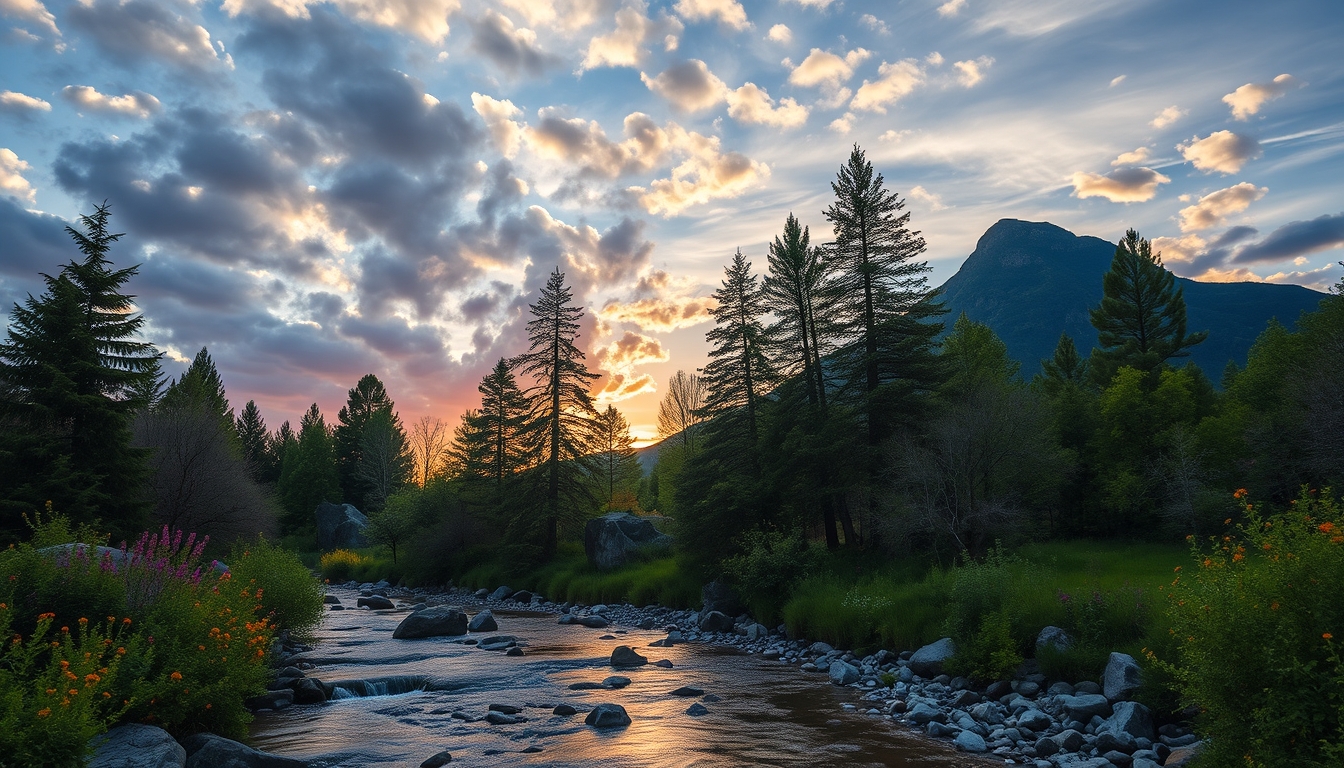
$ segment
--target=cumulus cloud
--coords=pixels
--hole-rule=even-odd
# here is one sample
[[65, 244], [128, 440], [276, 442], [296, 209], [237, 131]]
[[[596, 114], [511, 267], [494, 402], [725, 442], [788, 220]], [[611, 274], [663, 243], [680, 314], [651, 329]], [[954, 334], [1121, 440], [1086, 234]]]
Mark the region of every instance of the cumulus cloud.
[[1268, 83], [1249, 83], [1241, 86], [1231, 93], [1224, 96], [1221, 101], [1229, 105], [1234, 119], [1244, 121], [1258, 112], [1263, 103], [1279, 98], [1291, 90], [1302, 87], [1306, 84], [1287, 73], [1278, 76]]
[[1276, 229], [1260, 241], [1241, 248], [1233, 259], [1234, 263], [1242, 264], [1285, 261], [1317, 252], [1344, 246], [1344, 213], [1332, 215], [1323, 215], [1312, 220], [1291, 222]]
[[770, 29], [766, 37], [766, 39], [776, 42], [787, 43], [792, 41], [792, 32], [785, 24], [775, 24]]
[[596, 390], [593, 395], [597, 405], [603, 405], [618, 402], [632, 398], [642, 394], [655, 392], [657, 388], [654, 378], [649, 374], [637, 374], [617, 372], [608, 374], [605, 380]]
[[883, 62], [879, 68], [879, 78], [873, 81], [865, 80], [855, 94], [850, 106], [854, 109], [885, 113], [887, 108], [897, 102], [925, 82], [925, 73], [915, 59], [905, 59], [894, 63]]
[[1158, 186], [1170, 182], [1170, 178], [1154, 170], [1144, 167], [1117, 169], [1105, 175], [1086, 172], [1073, 173], [1072, 180], [1075, 196], [1080, 198], [1101, 197], [1114, 202], [1143, 202], [1152, 199], [1156, 194]]
[[994, 63], [994, 58], [987, 56], [982, 56], [974, 60], [958, 61], [953, 65], [958, 71], [957, 79], [960, 84], [968, 88], [972, 87], [982, 81], [985, 75], [985, 71]]
[[520, 16], [531, 27], [559, 28], [569, 31], [581, 29], [595, 22], [600, 14], [610, 12], [610, 6], [615, 5], [609, 0], [501, 0], [502, 5]]
[[175, 12], [171, 6], [147, 0], [89, 0], [70, 5], [67, 18], [70, 24], [90, 38], [109, 57], [122, 64], [132, 64], [150, 58], [196, 73], [233, 68], [232, 56], [217, 49], [205, 27], [184, 15]]
[[1190, 162], [1198, 169], [1207, 173], [1218, 172], [1225, 174], [1237, 173], [1247, 161], [1257, 158], [1262, 154], [1261, 146], [1255, 139], [1223, 130], [1215, 132], [1204, 138], [1194, 137], [1187, 143], [1180, 144], [1177, 148], [1186, 160]]
[[1151, 157], [1150, 150], [1146, 147], [1140, 147], [1132, 151], [1121, 153], [1111, 164], [1112, 166], [1131, 165], [1137, 165], [1143, 163]]
[[1152, 239], [1151, 244], [1154, 251], [1160, 255], [1167, 266], [1174, 269], [1173, 264], [1192, 264], [1205, 250], [1208, 244], [1205, 239], [1196, 234], [1189, 234], [1176, 238], [1161, 236]]
[[604, 321], [610, 323], [630, 323], [647, 332], [662, 333], [690, 327], [713, 320], [709, 312], [715, 305], [712, 298], [694, 296], [700, 287], [687, 280], [678, 280], [660, 270], [656, 270], [640, 279], [630, 298], [609, 301], [595, 312]]
[[799, 104], [793, 98], [783, 98], [777, 106], [766, 90], [748, 82], [737, 89], [728, 93], [729, 115], [740, 122], [751, 124], [763, 124], [783, 128], [798, 127], [806, 122], [809, 111], [807, 107]]
[[0, 192], [31, 202], [35, 201], [35, 191], [23, 174], [31, 169], [31, 165], [21, 159], [11, 150], [7, 148], [0, 148]]
[[52, 109], [50, 103], [42, 99], [13, 91], [0, 91], [0, 111], [15, 113], [48, 112]]
[[488, 9], [483, 16], [473, 24], [473, 34], [471, 49], [485, 56], [508, 74], [513, 75], [523, 72], [533, 76], [540, 76], [548, 67], [560, 65], [560, 58], [537, 47], [535, 31], [525, 28], [516, 28], [508, 18]]
[[836, 118], [829, 124], [828, 128], [836, 133], [845, 134], [849, 133], [852, 129], [856, 116], [851, 112], [847, 112]]
[[826, 8], [835, 0], [791, 0], [791, 1], [801, 6], [822, 9]]
[[484, 121], [494, 143], [504, 157], [512, 158], [517, 155], [522, 138], [522, 127], [513, 119], [521, 115], [521, 111], [509, 99], [497, 100], [488, 96], [473, 92], [471, 98], [473, 108]]
[[860, 17], [860, 24], [865, 27], [881, 35], [889, 35], [891, 30], [887, 24], [872, 14], [865, 14]]
[[940, 195], [928, 191], [922, 186], [918, 185], [910, 189], [909, 194], [910, 198], [924, 202], [934, 211], [944, 210], [948, 207], [942, 200]]
[[861, 48], [851, 50], [842, 57], [830, 52], [814, 47], [805, 59], [791, 71], [788, 80], [790, 84], [806, 87], [821, 87], [833, 90], [837, 89], [853, 76], [855, 67], [871, 56], [871, 52]]
[[751, 26], [744, 8], [738, 0], [677, 0], [673, 10], [688, 20], [695, 21], [716, 19], [723, 25], [736, 30], [742, 30]]
[[937, 12], [944, 17], [949, 17], [957, 15], [966, 5], [967, 0], [948, 0], [938, 7]]
[[1243, 182], [1228, 188], [1218, 190], [1202, 197], [1193, 205], [1181, 209], [1179, 226], [1182, 232], [1190, 232], [1208, 229], [1221, 225], [1226, 217], [1246, 210], [1252, 202], [1259, 200], [1267, 193], [1268, 189], [1263, 187], [1259, 188], [1252, 184]]
[[57, 37], [61, 35], [53, 15], [40, 0], [0, 0], [0, 15], [31, 23]]
[[105, 95], [90, 86], [68, 85], [61, 90], [62, 97], [78, 109], [88, 112], [121, 115], [145, 119], [161, 110], [160, 100], [150, 94], [138, 91], [119, 96]]
[[659, 340], [633, 331], [626, 331], [622, 337], [595, 351], [594, 358], [597, 367], [605, 373], [605, 379], [598, 388], [595, 396], [602, 402], [616, 402], [657, 389], [651, 375], [638, 373], [635, 368], [642, 365], [669, 361], [670, 356]]
[[[359, 21], [399, 31], [431, 43], [440, 43], [449, 35], [448, 18], [461, 9], [461, 0], [332, 0], [332, 4], [345, 15]], [[281, 13], [290, 18], [310, 19], [310, 7], [323, 5], [327, 0], [224, 0], [220, 8], [233, 17], [246, 13], [250, 14], [273, 10]]]
[[646, 45], [650, 39], [662, 36], [668, 49], [676, 49], [676, 36], [683, 32], [683, 25], [677, 18], [664, 15], [656, 21], [649, 18], [642, 5], [624, 7], [615, 13], [616, 28], [610, 33], [593, 37], [590, 41], [579, 71], [603, 67], [639, 67], [650, 53]]
[[1164, 128], [1174, 123], [1187, 113], [1174, 105], [1161, 110], [1150, 122], [1151, 126], [1159, 129]]
[[701, 60], [692, 59], [674, 65], [652, 78], [641, 71], [641, 80], [649, 89], [663, 97], [677, 110], [683, 112], [695, 112], [714, 106], [727, 98], [728, 88]]
[[649, 213], [674, 216], [689, 207], [720, 198], [736, 197], [770, 174], [769, 166], [736, 152], [722, 152], [719, 137], [708, 137], [673, 126], [676, 130], [675, 146], [686, 155], [684, 160], [672, 168], [668, 178], [654, 180], [647, 189], [633, 186], [630, 190]]

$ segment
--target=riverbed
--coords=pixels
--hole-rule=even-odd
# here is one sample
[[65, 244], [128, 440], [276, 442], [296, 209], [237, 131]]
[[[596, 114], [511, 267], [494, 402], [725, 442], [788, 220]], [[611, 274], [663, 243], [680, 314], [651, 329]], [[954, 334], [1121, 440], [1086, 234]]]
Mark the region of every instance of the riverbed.
[[[414, 766], [442, 750], [452, 753], [452, 765], [485, 766], [834, 766], [1002, 766], [1001, 761], [958, 753], [949, 745], [865, 710], [873, 704], [862, 700], [857, 689], [829, 686], [824, 676], [734, 650], [694, 643], [666, 647], [648, 647], [667, 633], [614, 626], [603, 629], [557, 624], [553, 613], [495, 611], [499, 630], [466, 638], [392, 639], [392, 632], [409, 611], [354, 609], [357, 592], [333, 589], [347, 609], [326, 614], [313, 649], [290, 661], [313, 663], [308, 676], [336, 685], [336, 697], [326, 703], [259, 712], [251, 728], [251, 745], [263, 751], [307, 760], [317, 767]], [[603, 702], [623, 705], [633, 722], [627, 727], [599, 730], [584, 724], [584, 712]], [[511, 656], [462, 643], [492, 635], [514, 636], [525, 655]], [[629, 645], [652, 663], [631, 669], [614, 669], [609, 664], [613, 648]], [[519, 708], [523, 722], [494, 726], [483, 719], [492, 704]], [[620, 689], [571, 690], [572, 683], [601, 683], [612, 675], [630, 678], [630, 684]], [[558, 717], [551, 712], [559, 704], [573, 705], [578, 714]], [[703, 690], [703, 695], [675, 696], [670, 692], [685, 687]], [[695, 703], [709, 711], [696, 717], [685, 713]], [[662, 659], [672, 662], [670, 668], [653, 665]]]

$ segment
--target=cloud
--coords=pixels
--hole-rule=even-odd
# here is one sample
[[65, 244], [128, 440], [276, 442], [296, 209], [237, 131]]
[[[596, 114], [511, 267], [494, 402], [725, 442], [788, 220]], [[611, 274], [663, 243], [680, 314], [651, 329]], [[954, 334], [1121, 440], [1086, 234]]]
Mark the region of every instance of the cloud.
[[871, 56], [871, 52], [861, 48], [850, 51], [843, 57], [818, 48], [813, 48], [805, 59], [791, 71], [788, 80], [790, 84], [806, 87], [821, 87], [835, 90], [853, 76], [855, 67]]
[[787, 43], [792, 41], [792, 32], [785, 24], [775, 24], [770, 29], [766, 37], [766, 39], [776, 42]]
[[943, 203], [940, 196], [927, 190], [922, 186], [917, 185], [909, 190], [909, 197], [923, 202], [929, 205], [931, 210], [937, 211], [946, 209], [948, 206]]
[[640, 298], [628, 301], [610, 301], [597, 311], [598, 316], [608, 322], [624, 322], [634, 324], [646, 332], [668, 332], [697, 325], [712, 320], [710, 309], [716, 306], [711, 299], [703, 297], [675, 296], [661, 296]]
[[828, 128], [836, 133], [847, 134], [852, 130], [856, 116], [851, 112], [847, 112], [836, 118], [829, 124]]
[[1225, 130], [1215, 132], [1204, 138], [1193, 137], [1189, 142], [1177, 146], [1183, 157], [1198, 169], [1207, 173], [1218, 172], [1225, 174], [1237, 173], [1247, 161], [1257, 158], [1262, 154], [1260, 144], [1254, 139]]
[[605, 382], [596, 391], [593, 396], [597, 404], [601, 405], [618, 402], [632, 398], [642, 394], [656, 392], [657, 386], [651, 374], [638, 374], [614, 373], [608, 375]]
[[234, 69], [231, 55], [217, 50], [207, 29], [168, 6], [149, 0], [89, 0], [70, 5], [66, 15], [71, 25], [86, 35], [112, 60], [124, 65], [132, 65], [146, 59], [156, 59], [166, 64], [196, 73]]
[[153, 95], [139, 91], [119, 96], [104, 95], [91, 86], [68, 85], [63, 88], [61, 92], [63, 98], [79, 109], [89, 112], [128, 116], [144, 119], [160, 111], [161, 107], [160, 101]]
[[1150, 126], [1160, 129], [1168, 126], [1174, 123], [1188, 112], [1180, 109], [1174, 105], [1161, 110], [1150, 122]]
[[624, 140], [620, 142], [611, 141], [597, 122], [563, 117], [560, 108], [540, 109], [538, 125], [527, 129], [524, 135], [529, 147], [540, 156], [562, 161], [578, 168], [583, 177], [613, 179], [624, 175], [652, 170], [662, 164], [672, 150], [673, 138], [668, 131], [660, 127], [645, 113], [632, 113], [624, 119]]
[[728, 92], [729, 115], [740, 122], [748, 124], [763, 124], [783, 128], [792, 128], [800, 126], [806, 122], [809, 111], [807, 107], [799, 104], [793, 98], [783, 98], [777, 106], [766, 91], [752, 83], [748, 82], [734, 91]]
[[22, 174], [27, 171], [31, 170], [31, 165], [21, 159], [11, 150], [7, 148], [0, 148], [0, 192], [32, 202], [35, 200], [35, 191], [29, 182]]
[[488, 9], [483, 16], [473, 24], [473, 34], [471, 49], [483, 55], [509, 75], [515, 75], [524, 72], [535, 77], [541, 75], [546, 69], [561, 64], [560, 58], [537, 47], [535, 31], [525, 28], [515, 28], [509, 18]]
[[1116, 77], [1111, 80], [1108, 87], [1113, 88], [1119, 85], [1126, 80], [1127, 76], [1123, 74]]
[[723, 25], [736, 30], [743, 30], [751, 26], [747, 18], [745, 10], [738, 0], [677, 0], [674, 9], [678, 14], [691, 21], [716, 19]]
[[1240, 264], [1283, 261], [1325, 250], [1344, 247], [1344, 213], [1332, 215], [1324, 215], [1308, 221], [1294, 221], [1277, 228], [1262, 240], [1239, 249], [1232, 262]]
[[826, 8], [835, 0], [791, 0], [791, 1], [801, 6], [822, 9]]
[[680, 134], [673, 140], [677, 148], [688, 155], [682, 162], [672, 168], [668, 178], [654, 180], [647, 189], [633, 186], [630, 190], [650, 214], [675, 215], [689, 207], [715, 199], [736, 197], [770, 174], [770, 168], [765, 164], [751, 159], [737, 152], [722, 152], [719, 137], [708, 137], [673, 126]]
[[1171, 179], [1156, 171], [1145, 167], [1119, 169], [1104, 175], [1084, 172], [1073, 173], [1072, 180], [1075, 196], [1080, 198], [1101, 197], [1113, 202], [1146, 202], [1154, 197], [1160, 184], [1169, 183]]
[[633, 331], [625, 331], [622, 337], [597, 350], [594, 356], [598, 365], [607, 371], [614, 372], [620, 371], [629, 372], [633, 368], [640, 365], [668, 361], [671, 357], [659, 340]]
[[521, 111], [509, 100], [497, 100], [488, 96], [473, 92], [471, 98], [473, 108], [483, 119], [494, 143], [504, 157], [512, 158], [517, 155], [522, 138], [522, 127], [512, 119], [521, 116]]
[[1191, 264], [1205, 251], [1208, 244], [1205, 239], [1195, 234], [1189, 234], [1178, 238], [1167, 237], [1163, 236], [1153, 238], [1151, 242], [1153, 251], [1158, 253], [1163, 259], [1164, 263], [1170, 267], [1173, 263], [1180, 264]]
[[53, 15], [40, 0], [0, 0], [0, 15], [29, 22], [45, 30], [55, 37], [59, 37], [61, 33], [57, 26]]
[[38, 111], [47, 112], [51, 111], [51, 105], [47, 101], [21, 93], [6, 90], [0, 92], [0, 111], [23, 114]]
[[1305, 83], [1288, 74], [1281, 74], [1268, 83], [1259, 84], [1251, 83], [1240, 86], [1233, 92], [1224, 96], [1221, 100], [1230, 106], [1234, 119], [1244, 121], [1258, 112], [1263, 103], [1279, 98], [1291, 90], [1303, 87]]
[[1213, 228], [1220, 225], [1227, 216], [1246, 210], [1252, 202], [1261, 199], [1269, 190], [1263, 187], [1257, 188], [1252, 184], [1243, 182], [1228, 188], [1218, 190], [1200, 198], [1197, 203], [1181, 210], [1179, 227], [1183, 233]]
[[639, 67], [648, 55], [647, 41], [656, 36], [662, 36], [675, 48], [675, 37], [685, 29], [677, 18], [664, 15], [657, 21], [649, 19], [642, 7], [624, 7], [615, 13], [616, 28], [610, 33], [593, 37], [589, 42], [584, 59], [579, 68], [579, 72], [600, 67]]
[[664, 98], [679, 112], [694, 112], [704, 110], [726, 100], [728, 92], [727, 86], [711, 72], [702, 60], [692, 59], [673, 65], [652, 79], [642, 71], [640, 77], [647, 87]]
[[595, 22], [600, 14], [610, 12], [609, 7], [614, 4], [608, 0], [501, 0], [502, 5], [521, 16], [527, 24], [535, 28], [553, 29], [558, 27], [567, 31], [578, 30]]
[[860, 17], [860, 24], [865, 27], [881, 35], [889, 35], [891, 31], [887, 24], [872, 14], [865, 14]]
[[1121, 153], [1111, 164], [1112, 166], [1131, 165], [1137, 165], [1143, 163], [1151, 157], [1150, 150], [1146, 147], [1140, 147], [1132, 151]]
[[[345, 15], [359, 21], [400, 31], [430, 43], [440, 43], [449, 35], [448, 17], [460, 10], [461, 0], [332, 0], [333, 5]], [[310, 7], [321, 7], [327, 0], [224, 0], [221, 7], [231, 18], [246, 13], [252, 14], [270, 10], [278, 11], [290, 19], [310, 19]]]
[[942, 4], [936, 9], [940, 16], [947, 17], [951, 17], [957, 15], [966, 5], [967, 0], [948, 0]]
[[965, 87], [969, 88], [974, 86], [983, 80], [985, 71], [994, 63], [994, 58], [987, 56], [982, 56], [974, 60], [961, 61], [955, 62], [953, 66], [958, 70], [958, 82]]
[[893, 105], [925, 81], [925, 73], [914, 59], [905, 59], [895, 63], [883, 62], [879, 68], [879, 78], [874, 81], [865, 80], [856, 93], [850, 105], [854, 109], [885, 113], [887, 107]]

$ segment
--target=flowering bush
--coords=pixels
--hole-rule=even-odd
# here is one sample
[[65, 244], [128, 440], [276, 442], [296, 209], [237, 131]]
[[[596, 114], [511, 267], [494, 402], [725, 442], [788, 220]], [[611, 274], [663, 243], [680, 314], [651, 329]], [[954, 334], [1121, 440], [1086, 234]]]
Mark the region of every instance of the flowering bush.
[[351, 550], [339, 549], [321, 555], [319, 563], [319, 568], [323, 577], [331, 581], [343, 582], [351, 579], [359, 568], [371, 559]]
[[1319, 493], [1307, 489], [1282, 513], [1266, 514], [1240, 491], [1235, 495], [1244, 508], [1244, 523], [1233, 527], [1229, 518], [1227, 534], [1192, 544], [1196, 565], [1190, 572], [1178, 571], [1168, 591], [1171, 631], [1178, 647], [1175, 659], [1152, 659], [1176, 679], [1185, 700], [1201, 709], [1198, 726], [1211, 739], [1204, 758], [1207, 765], [1286, 766], [1336, 766], [1344, 764], [1344, 665], [1339, 644], [1344, 640], [1344, 522], [1340, 506], [1327, 489]]
[[323, 613], [323, 588], [295, 553], [270, 543], [260, 536], [253, 542], [238, 541], [234, 546], [229, 557], [234, 582], [254, 589], [261, 608], [260, 615], [268, 618], [271, 624], [286, 629], [293, 635], [305, 637], [320, 624]]

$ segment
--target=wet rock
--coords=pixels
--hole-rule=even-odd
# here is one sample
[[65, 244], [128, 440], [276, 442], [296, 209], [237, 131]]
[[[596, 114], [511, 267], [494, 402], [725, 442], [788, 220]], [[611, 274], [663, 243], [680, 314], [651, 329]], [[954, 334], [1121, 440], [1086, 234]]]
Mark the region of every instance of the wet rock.
[[139, 724], [130, 724], [114, 728], [90, 741], [96, 748], [87, 768], [183, 768], [188, 757], [182, 746], [161, 728]]
[[315, 510], [317, 543], [324, 552], [340, 548], [353, 549], [369, 545], [364, 532], [368, 524], [368, 518], [351, 504], [334, 504], [325, 502], [318, 505]]
[[622, 645], [615, 648], [611, 655], [610, 664], [614, 667], [632, 667], [644, 665], [648, 663], [648, 659], [634, 651], [631, 647]]
[[590, 615], [576, 619], [574, 623], [577, 623], [585, 627], [599, 629], [608, 627], [609, 623], [605, 618], [595, 615]]
[[659, 532], [649, 518], [637, 516], [627, 512], [614, 512], [588, 521], [584, 533], [584, 547], [589, 562], [601, 571], [613, 570], [626, 564], [632, 556], [643, 550], [671, 547], [673, 540], [671, 536]]
[[542, 752], [543, 748], [535, 745], [531, 745], [519, 751], [521, 755], [522, 754], [533, 754]]
[[533, 597], [533, 593], [526, 590], [520, 590], [512, 594], [511, 599], [520, 603], [530, 603]]
[[724, 632], [731, 631], [734, 623], [732, 617], [717, 611], [710, 611], [703, 614], [700, 620], [699, 626], [701, 630], [709, 632]]
[[473, 632], [492, 632], [498, 630], [498, 626], [491, 610], [485, 609], [472, 616], [468, 624], [468, 631]]
[[441, 768], [452, 761], [451, 754], [447, 751], [442, 751], [432, 756], [421, 763], [419, 768]]
[[981, 753], [989, 751], [985, 741], [981, 736], [969, 730], [963, 730], [955, 737], [954, 742], [958, 749], [966, 752], [977, 753]]
[[829, 677], [831, 684], [839, 686], [846, 686], [857, 681], [861, 676], [860, 670], [856, 667], [842, 660], [835, 660], [830, 664], [829, 671]]
[[290, 706], [294, 700], [294, 690], [286, 690], [268, 691], [266, 694], [249, 698], [244, 701], [244, 705], [250, 710], [268, 709], [277, 710]]
[[955, 652], [955, 645], [951, 638], [943, 638], [935, 642], [925, 646], [916, 651], [909, 661], [909, 667], [915, 674], [925, 678], [932, 678], [942, 673], [943, 665]]
[[505, 653], [506, 656], [511, 657], [520, 657], [525, 655], [523, 650], [519, 647], [515, 646], [509, 648]]
[[386, 610], [394, 608], [394, 604], [386, 597], [377, 595], [366, 596], [357, 599], [357, 607], [367, 607], [374, 610]]
[[1129, 699], [1139, 687], [1141, 682], [1141, 669], [1135, 659], [1127, 654], [1112, 652], [1104, 672], [1102, 684], [1104, 697], [1112, 702]]
[[1060, 697], [1059, 700], [1070, 718], [1083, 723], [1089, 722], [1093, 716], [1107, 717], [1112, 713], [1111, 705], [1104, 696], [1097, 694], [1085, 694], [1081, 695]]
[[630, 678], [622, 676], [609, 676], [603, 680], [601, 684], [603, 688], [612, 689], [621, 689], [631, 684]]
[[708, 694], [701, 699], [702, 702], [707, 703], [715, 703], [723, 700], [718, 696], [714, 694]]
[[519, 714], [522, 710], [520, 707], [504, 704], [488, 704], [488, 710], [498, 712], [509, 715]]
[[1136, 702], [1117, 702], [1113, 709], [1113, 714], [1103, 724], [1099, 729], [1117, 733], [1124, 732], [1136, 739], [1147, 739], [1150, 743], [1156, 739], [1151, 712], [1147, 707]]
[[683, 686], [670, 692], [669, 695], [683, 697], [698, 697], [704, 695], [705, 691], [699, 688], [688, 686]]
[[485, 588], [482, 588], [477, 590], [473, 593], [475, 598], [482, 600], [488, 599], [491, 591]]
[[651, 663], [657, 667], [670, 669], [674, 667], [673, 662], [667, 659], [662, 659]]
[[586, 717], [585, 724], [599, 728], [619, 727], [628, 726], [632, 721], [622, 706], [614, 703], [603, 703], [596, 706]]
[[489, 711], [485, 716], [485, 721], [494, 725], [509, 725], [521, 722], [519, 717], [502, 713], [497, 711]]
[[480, 639], [478, 647], [483, 650], [504, 650], [512, 647], [517, 644], [517, 638], [513, 636], [499, 635]]
[[652, 630], [656, 625], [654, 618], [646, 618], [637, 623], [637, 628], [644, 630]]
[[553, 710], [553, 715], [564, 717], [568, 717], [574, 715], [577, 711], [576, 707], [566, 704], [559, 704]]
[[393, 633], [394, 639], [417, 639], [444, 636], [458, 636], [467, 634], [468, 621], [466, 615], [459, 610], [448, 606], [437, 606], [410, 615], [401, 621]]
[[330, 608], [331, 611], [340, 611], [344, 610], [344, 606], [340, 605], [331, 605]]
[[333, 605], [339, 605], [341, 601], [337, 596], [329, 594], [325, 595], [323, 600], [324, 604]]
[[496, 601], [500, 601], [509, 596], [513, 593], [513, 590], [507, 586], [500, 586], [489, 595], [488, 599]]
[[600, 690], [604, 688], [600, 683], [588, 682], [579, 682], [568, 685], [569, 690], [581, 691], [586, 690]]
[[322, 703], [327, 700], [327, 696], [322, 686], [318, 681], [307, 678], [299, 678], [292, 686], [294, 694], [293, 703], [298, 704], [311, 704]]
[[693, 717], [698, 717], [709, 713], [709, 709], [698, 703], [693, 703], [684, 713]]
[[187, 754], [186, 768], [308, 768], [305, 761], [282, 757], [261, 752], [238, 742], [208, 733], [203, 733], [188, 737], [181, 742]]

